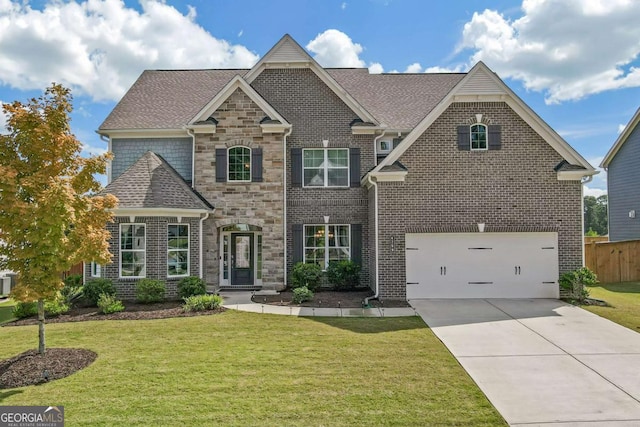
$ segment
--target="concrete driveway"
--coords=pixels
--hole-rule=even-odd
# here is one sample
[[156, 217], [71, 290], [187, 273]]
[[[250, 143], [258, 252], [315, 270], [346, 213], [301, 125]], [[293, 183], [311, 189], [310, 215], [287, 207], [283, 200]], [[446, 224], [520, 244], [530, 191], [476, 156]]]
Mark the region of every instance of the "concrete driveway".
[[524, 300], [493, 299], [487, 300], [432, 300], [410, 300], [417, 312], [452, 353], [510, 425], [519, 426], [640, 426], [640, 334], [581, 309], [555, 300], [538, 299]]

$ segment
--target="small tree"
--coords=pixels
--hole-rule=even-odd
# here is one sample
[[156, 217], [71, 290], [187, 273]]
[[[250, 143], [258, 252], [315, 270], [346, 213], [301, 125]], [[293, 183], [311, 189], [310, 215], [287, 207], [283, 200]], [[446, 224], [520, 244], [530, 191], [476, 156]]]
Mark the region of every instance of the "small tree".
[[38, 301], [39, 353], [45, 353], [44, 301], [53, 299], [63, 286], [62, 273], [78, 262], [89, 259], [104, 264], [111, 262], [108, 244], [109, 235], [105, 224], [112, 219], [111, 209], [116, 207], [117, 201], [114, 196], [97, 197], [92, 194], [100, 190], [100, 185], [93, 175], [105, 173], [109, 154], [85, 158], [81, 156], [82, 143], [72, 134], [69, 126], [72, 98], [69, 90], [58, 84], [52, 84], [41, 97], [32, 99], [26, 104], [16, 101], [10, 104], [3, 104], [3, 112], [8, 116], [7, 127], [8, 133], [0, 136], [0, 268], [18, 272], [18, 283], [11, 293], [12, 298], [22, 302]]

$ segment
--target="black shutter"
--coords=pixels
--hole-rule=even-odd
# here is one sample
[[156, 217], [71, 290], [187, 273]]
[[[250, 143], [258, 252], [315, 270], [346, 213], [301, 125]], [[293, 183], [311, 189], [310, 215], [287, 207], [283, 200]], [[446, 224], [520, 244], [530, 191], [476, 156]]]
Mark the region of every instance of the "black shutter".
[[298, 262], [302, 262], [304, 258], [303, 255], [304, 241], [303, 228], [303, 224], [292, 224], [292, 245], [293, 249], [292, 260], [293, 264]]
[[263, 153], [262, 148], [252, 148], [251, 168], [252, 182], [263, 182]]
[[220, 149], [216, 149], [215, 153], [216, 161], [216, 182], [227, 182], [227, 149], [222, 148]]
[[291, 183], [292, 187], [302, 187], [302, 148], [291, 148]]
[[394, 149], [402, 142], [403, 138], [398, 137], [393, 139], [393, 147]]
[[351, 224], [351, 260], [358, 265], [362, 264], [362, 224]]
[[349, 171], [350, 175], [350, 187], [360, 187], [360, 148], [352, 148], [349, 150], [350, 162], [350, 167]]
[[501, 125], [488, 125], [488, 150], [501, 150]]
[[457, 141], [458, 149], [462, 151], [471, 151], [470, 140], [470, 126], [458, 126], [457, 129], [458, 140]]

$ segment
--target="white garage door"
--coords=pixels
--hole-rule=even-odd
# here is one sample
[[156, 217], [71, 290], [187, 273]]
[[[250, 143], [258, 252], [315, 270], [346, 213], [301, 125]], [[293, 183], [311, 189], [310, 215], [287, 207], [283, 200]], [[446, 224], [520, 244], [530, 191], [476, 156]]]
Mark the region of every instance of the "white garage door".
[[419, 233], [406, 235], [406, 255], [407, 299], [430, 298], [559, 298], [557, 233], [542, 233]]

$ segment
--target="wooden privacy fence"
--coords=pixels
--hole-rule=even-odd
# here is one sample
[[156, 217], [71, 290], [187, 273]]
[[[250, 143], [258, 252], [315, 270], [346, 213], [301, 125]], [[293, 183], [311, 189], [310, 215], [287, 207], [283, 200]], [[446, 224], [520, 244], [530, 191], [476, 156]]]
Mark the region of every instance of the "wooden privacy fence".
[[600, 282], [605, 283], [610, 283], [632, 281], [640, 281], [640, 240], [613, 242], [606, 242], [590, 241], [585, 238], [585, 263], [587, 267], [596, 273]]

